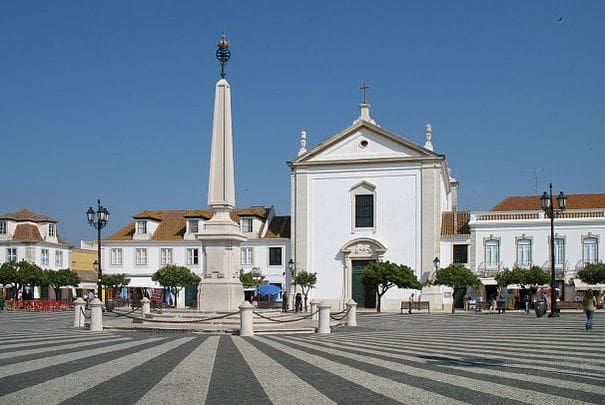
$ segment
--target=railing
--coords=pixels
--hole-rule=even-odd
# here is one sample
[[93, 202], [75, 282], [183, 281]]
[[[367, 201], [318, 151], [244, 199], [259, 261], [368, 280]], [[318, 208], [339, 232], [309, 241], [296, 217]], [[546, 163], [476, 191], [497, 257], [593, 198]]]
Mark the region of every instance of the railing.
[[486, 278], [487, 277], [495, 277], [495, 276], [502, 268], [502, 262], [499, 263], [495, 265], [490, 265], [483, 262], [476, 268], [475, 272], [478, 276]]
[[[548, 219], [543, 211], [509, 211], [497, 212], [491, 211], [471, 213], [470, 218], [470, 222], [480, 222], [503, 221], [545, 220]], [[557, 218], [568, 219], [592, 219], [605, 218], [605, 209], [579, 209], [575, 210], [568, 210], [557, 214]]]

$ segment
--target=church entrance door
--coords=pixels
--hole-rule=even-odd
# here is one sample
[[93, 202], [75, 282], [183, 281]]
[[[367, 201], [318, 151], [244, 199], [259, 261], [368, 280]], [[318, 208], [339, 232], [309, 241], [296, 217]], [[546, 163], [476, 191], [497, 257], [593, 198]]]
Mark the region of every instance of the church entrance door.
[[369, 308], [376, 308], [376, 288], [373, 286], [368, 286], [363, 283], [362, 274], [363, 268], [373, 260], [352, 260], [352, 299], [357, 302], [360, 307]]

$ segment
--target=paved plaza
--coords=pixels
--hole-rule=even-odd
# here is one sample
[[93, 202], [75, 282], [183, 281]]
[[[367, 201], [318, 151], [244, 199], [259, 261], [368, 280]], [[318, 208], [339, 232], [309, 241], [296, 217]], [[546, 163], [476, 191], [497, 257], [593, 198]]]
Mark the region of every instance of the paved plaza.
[[383, 404], [398, 403], [421, 404], [504, 404], [513, 403], [554, 404], [605, 403], [605, 313], [596, 314], [594, 330], [585, 331], [582, 313], [567, 313], [557, 320], [515, 313], [500, 315], [461, 313], [451, 314], [359, 315], [359, 328], [337, 328], [332, 335], [272, 335], [244, 338], [223, 334], [135, 332], [92, 332], [71, 328], [72, 313], [43, 313], [9, 312], [0, 314], [0, 404], [185, 404], [329, 404]]

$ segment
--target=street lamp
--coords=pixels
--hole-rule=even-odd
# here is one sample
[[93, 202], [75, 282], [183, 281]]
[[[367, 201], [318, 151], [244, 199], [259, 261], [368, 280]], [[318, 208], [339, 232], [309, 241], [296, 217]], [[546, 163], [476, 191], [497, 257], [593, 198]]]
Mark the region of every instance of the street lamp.
[[98, 256], [96, 262], [95, 269], [97, 272], [97, 290], [98, 298], [102, 299], [102, 287], [101, 282], [102, 272], [101, 249], [101, 229], [105, 227], [108, 223], [110, 214], [108, 210], [100, 204], [100, 199], [98, 199], [98, 207], [96, 212], [91, 206], [86, 212], [87, 218], [89, 225], [93, 226], [97, 231], [97, 238]]
[[440, 259], [437, 257], [435, 257], [433, 261], [433, 264], [435, 268], [435, 272], [437, 272], [439, 269], [440, 263]]
[[543, 194], [540, 198], [541, 207], [550, 221], [551, 232], [550, 236], [551, 260], [551, 311], [548, 317], [558, 317], [559, 315], [556, 306], [555, 270], [555, 257], [554, 234], [554, 218], [562, 212], [566, 207], [566, 202], [567, 198], [562, 191], [557, 197], [559, 208], [555, 210], [554, 206], [552, 188], [552, 182], [549, 185], [549, 193], [545, 192]]

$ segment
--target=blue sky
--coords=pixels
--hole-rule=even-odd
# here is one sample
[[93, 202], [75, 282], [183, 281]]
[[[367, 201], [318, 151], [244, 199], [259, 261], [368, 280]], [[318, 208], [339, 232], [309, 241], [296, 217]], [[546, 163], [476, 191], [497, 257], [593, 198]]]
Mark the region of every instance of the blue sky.
[[555, 190], [570, 193], [605, 192], [601, 161], [605, 143], [605, 23], [605, 1], [424, 1], [420, 2], [382, 1], [261, 1], [257, 2], [145, 1], [2, 1], [0, 5], [0, 123], [2, 190], [0, 212], [14, 211], [23, 207], [58, 218], [60, 231], [71, 244], [96, 236], [85, 220], [85, 210], [100, 198], [113, 214], [106, 233], [115, 231], [129, 221], [131, 215], [144, 209], [206, 208], [207, 181], [214, 85], [220, 74], [215, 56], [216, 42], [223, 29], [232, 43], [232, 57], [226, 70], [232, 87], [236, 171], [237, 205], [275, 205], [279, 214], [289, 214], [289, 171], [285, 162], [297, 156], [299, 130], [307, 130], [310, 145], [317, 144], [349, 125], [358, 115], [361, 81], [369, 83], [373, 116], [382, 127], [418, 143], [424, 143], [424, 122], [432, 122], [435, 151], [445, 154], [456, 178], [461, 182], [460, 208], [488, 209], [507, 195], [538, 194], [552, 181]]

